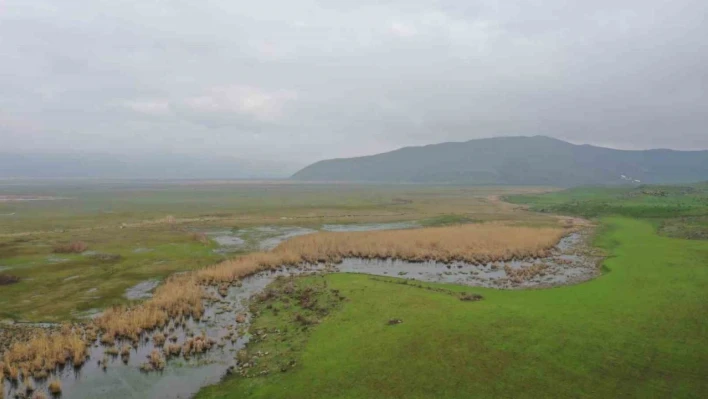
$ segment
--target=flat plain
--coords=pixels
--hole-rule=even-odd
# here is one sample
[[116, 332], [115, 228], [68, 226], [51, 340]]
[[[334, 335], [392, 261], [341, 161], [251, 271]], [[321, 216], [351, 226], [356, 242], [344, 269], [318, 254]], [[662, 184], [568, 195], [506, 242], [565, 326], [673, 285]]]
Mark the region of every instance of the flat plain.
[[[506, 188], [402, 185], [339, 185], [272, 182], [176, 181], [169, 182], [141, 181], [98, 182], [89, 180], [61, 181], [7, 181], [0, 181], [0, 193], [8, 200], [0, 201], [0, 273], [19, 277], [19, 283], [3, 286], [0, 292], [0, 319], [39, 322], [57, 322], [80, 318], [105, 307], [131, 302], [125, 297], [125, 291], [136, 284], [153, 279], [161, 280], [173, 273], [197, 269], [259, 249], [246, 247], [226, 254], [219, 252], [217, 242], [203, 238], [202, 232], [225, 230], [242, 230], [262, 226], [294, 226], [317, 229], [327, 224], [343, 225], [411, 221], [417, 221], [426, 226], [495, 220], [548, 224], [555, 221], [547, 216], [529, 214], [491, 201], [490, 197], [514, 193], [536, 192], [544, 188]], [[57, 250], [73, 243], [83, 243], [87, 247], [80, 253]]]
[[[242, 357], [256, 365], [246, 371], [247, 378], [235, 376], [202, 391], [198, 398], [403, 398], [580, 397], [584, 398], [647, 397], [702, 398], [708, 393], [708, 251], [699, 222], [706, 216], [706, 185], [601, 189], [578, 189], [538, 196], [510, 197], [511, 201], [545, 213], [558, 212], [568, 215], [592, 215], [599, 225], [593, 245], [605, 253], [601, 277], [581, 284], [549, 289], [516, 291], [411, 282], [402, 279], [350, 274], [338, 274], [302, 279], [294, 300], [283, 288], [284, 281], [272, 287], [278, 293], [261, 299], [257, 304], [258, 317], [251, 328], [256, 331], [286, 331], [284, 342], [273, 336], [251, 344]], [[311, 286], [323, 305], [319, 313], [290, 304]], [[690, 236], [675, 237], [685, 223], [693, 226]], [[347, 299], [333, 304], [328, 289]], [[484, 298], [478, 301], [461, 301], [474, 293]], [[302, 327], [303, 319], [312, 321], [313, 327]]]
[[[103, 370], [96, 378], [125, 375], [131, 352], [147, 354], [142, 380], [158, 385], [163, 377], [209, 361], [209, 350], [234, 363], [220, 383], [205, 387], [197, 379], [187, 391], [199, 398], [288, 398], [649, 397], [703, 398], [708, 391], [708, 307], [708, 245], [705, 219], [708, 215], [708, 185], [557, 189], [548, 188], [373, 185], [288, 184], [273, 182], [139, 182], [32, 184], [7, 184], [0, 212], [10, 223], [2, 224], [0, 272], [6, 284], [0, 287], [1, 317], [11, 320], [73, 322], [45, 333], [31, 328], [10, 346], [2, 345], [4, 383], [31, 385], [51, 392], [52, 383], [73, 383], [72, 374], [53, 374], [65, 364], [84, 365], [88, 353], [103, 352]], [[580, 251], [602, 257], [593, 280], [541, 289], [495, 289], [476, 286], [421, 282], [403, 272], [396, 276], [337, 273], [336, 264], [345, 259], [399, 260], [405, 262], [445, 262], [440, 275], [453, 274], [454, 261], [522, 280], [557, 269], [544, 264], [561, 238], [579, 231], [591, 238]], [[148, 282], [153, 297], [126, 298], [126, 289]], [[244, 290], [251, 293], [244, 309], [231, 297]], [[511, 266], [520, 259], [531, 259], [527, 266]], [[104, 313], [93, 320], [85, 318], [95, 310]], [[125, 366], [110, 361], [120, 353]]]

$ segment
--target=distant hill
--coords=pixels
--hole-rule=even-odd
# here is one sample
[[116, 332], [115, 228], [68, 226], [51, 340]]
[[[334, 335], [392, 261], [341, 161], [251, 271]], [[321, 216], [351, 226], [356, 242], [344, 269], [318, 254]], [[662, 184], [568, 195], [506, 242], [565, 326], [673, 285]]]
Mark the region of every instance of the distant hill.
[[297, 170], [297, 166], [275, 162], [254, 161], [225, 157], [203, 157], [168, 154], [134, 155], [94, 154], [21, 154], [0, 152], [0, 178], [97, 178], [142, 179], [188, 179], [211, 178], [237, 179], [256, 178], [282, 178]]
[[702, 181], [708, 179], [708, 151], [679, 151], [662, 149], [639, 151], [618, 150], [587, 145], [576, 145], [546, 136], [528, 137], [503, 137], [403, 148], [395, 151], [364, 157], [320, 161], [301, 170], [291, 177], [296, 180], [316, 181], [402, 182], [479, 184], [484, 185], [546, 185], [566, 187], [585, 185], [623, 184], [638, 183], [680, 183]]

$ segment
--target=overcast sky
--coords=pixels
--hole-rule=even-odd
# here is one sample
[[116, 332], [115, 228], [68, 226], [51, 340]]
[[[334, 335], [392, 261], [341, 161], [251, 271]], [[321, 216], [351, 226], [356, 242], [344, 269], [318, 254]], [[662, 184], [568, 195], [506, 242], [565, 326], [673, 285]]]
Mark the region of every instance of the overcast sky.
[[230, 155], [241, 158], [303, 162], [328, 158], [369, 154], [406, 146], [505, 135], [548, 135], [578, 143], [589, 143], [631, 149], [662, 147], [681, 149], [708, 149], [708, 0], [604, 0], [582, 1], [540, 0], [254, 0], [0, 0], [0, 150], [16, 152], [133, 151]]

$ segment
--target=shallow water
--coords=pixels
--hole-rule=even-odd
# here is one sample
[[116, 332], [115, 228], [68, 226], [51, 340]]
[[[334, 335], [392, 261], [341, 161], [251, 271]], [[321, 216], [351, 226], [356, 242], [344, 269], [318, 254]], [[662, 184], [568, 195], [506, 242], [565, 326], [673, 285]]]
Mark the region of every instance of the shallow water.
[[[315, 233], [319, 230], [294, 226], [261, 226], [241, 229], [208, 231], [204, 232], [207, 236], [218, 244], [219, 248], [215, 249], [216, 253], [226, 254], [243, 250], [259, 250], [266, 251], [271, 250], [283, 242], [293, 237]], [[421, 226], [416, 222], [396, 222], [392, 223], [352, 224], [327, 224], [322, 226], [321, 231], [344, 232], [388, 230], [416, 228]]]
[[347, 232], [370, 231], [393, 230], [418, 228], [422, 226], [416, 221], [406, 221], [404, 222], [378, 223], [362, 224], [326, 224], [322, 226], [322, 230], [334, 232]]
[[141, 282], [132, 287], [125, 290], [124, 296], [126, 299], [133, 300], [146, 299], [152, 297], [152, 291], [160, 284], [160, 280], [153, 280], [155, 279]]
[[[62, 398], [92, 399], [96, 398], [113, 399], [131, 398], [135, 399], [156, 398], [163, 399], [191, 397], [203, 387], [219, 382], [230, 366], [234, 366], [236, 352], [244, 347], [250, 337], [246, 334], [238, 339], [235, 333], [233, 341], [227, 338], [229, 332], [248, 327], [248, 322], [240, 324], [236, 323], [236, 316], [241, 313], [248, 314], [248, 298], [261, 291], [278, 276], [300, 275], [318, 270], [318, 265], [300, 269], [288, 268], [260, 273], [243, 279], [240, 286], [234, 286], [230, 288], [227, 296], [207, 305], [202, 320], [188, 320], [185, 327], [176, 327], [172, 333], [166, 334], [178, 336], [177, 344], [183, 345], [189, 330], [199, 336], [203, 332], [209, 337], [215, 339], [218, 343], [211, 350], [200, 355], [193, 355], [188, 361], [181, 357], [171, 358], [163, 371], [146, 373], [140, 371], [140, 366], [155, 347], [152, 341], [153, 333], [144, 334], [137, 349], [133, 348], [128, 363], [124, 364], [120, 356], [108, 356], [107, 369], [103, 370], [98, 361], [103, 360], [105, 347], [95, 343], [90, 352], [90, 358], [78, 371], [72, 367], [66, 367], [57, 374], [62, 383]], [[17, 392], [24, 391], [22, 384], [11, 384], [5, 381], [6, 398]], [[48, 381], [35, 381], [35, 388], [46, 391]], [[119, 348], [130, 343], [117, 341], [115, 346]], [[213, 288], [208, 288], [214, 295], [218, 296]]]
[[234, 235], [231, 231], [228, 230], [218, 231], [206, 233], [211, 240], [215, 241], [218, 245], [226, 247], [235, 246], [242, 246], [246, 244], [245, 240]]
[[66, 258], [62, 258], [53, 256], [50, 256], [46, 258], [46, 261], [49, 263], [60, 263], [67, 262], [70, 260]]
[[[393, 276], [423, 281], [509, 289], [543, 287], [576, 283], [593, 278], [597, 273], [597, 259], [576, 253], [584, 243], [584, 236], [580, 233], [573, 233], [563, 238], [548, 258], [516, 260], [503, 262], [494, 262], [478, 265], [461, 262], [445, 263], [432, 261], [420, 262], [412, 262], [397, 260], [387, 260], [350, 258], [344, 259], [342, 263], [334, 266], [339, 272], [361, 273], [384, 276]], [[537, 264], [545, 264], [547, 268], [539, 274], [519, 282], [510, 279], [505, 270], [505, 265], [514, 270], [525, 269]]]
[[283, 241], [296, 236], [314, 233], [316, 230], [298, 227], [276, 226], [262, 226], [235, 230], [228, 230], [210, 231], [206, 232], [207, 236], [219, 245], [219, 248], [215, 249], [214, 252], [224, 254], [245, 250], [269, 250], [274, 248]]
[[[248, 315], [248, 299], [253, 295], [260, 292], [278, 276], [299, 275], [333, 269], [321, 264], [263, 272], [243, 279], [239, 286], [232, 286], [224, 298], [219, 297], [214, 288], [207, 288], [218, 300], [208, 303], [203, 317], [200, 321], [188, 320], [185, 327], [177, 327], [169, 334], [178, 337], [177, 344], [183, 345], [189, 331], [198, 335], [203, 332], [218, 343], [212, 350], [188, 360], [178, 357], [169, 360], [165, 369], [159, 372], [143, 373], [139, 368], [154, 347], [151, 338], [152, 334], [145, 334], [139, 347], [133, 350], [127, 364], [123, 364], [121, 357], [110, 357], [105, 372], [97, 362], [104, 358], [104, 348], [97, 344], [91, 348], [91, 358], [78, 372], [69, 366], [60, 372], [64, 398], [103, 398], [107, 399], [130, 398], [189, 398], [205, 386], [218, 383], [230, 367], [235, 365], [236, 352], [244, 347], [250, 338], [247, 334], [240, 337], [234, 334], [232, 339], [228, 338], [231, 331], [247, 328], [248, 322], [239, 324], [235, 321], [238, 314], [243, 313]], [[584, 253], [586, 234], [574, 233], [562, 239], [549, 257], [541, 259], [518, 260], [477, 265], [458, 263], [422, 262], [418, 263], [394, 260], [377, 260], [347, 259], [333, 267], [335, 271], [359, 273], [406, 278], [425, 281], [509, 289], [543, 287], [574, 283], [592, 278], [597, 274], [596, 259]], [[548, 265], [543, 274], [515, 283], [506, 274], [505, 265], [516, 271], [539, 263]], [[6, 396], [23, 389], [21, 385], [11, 385], [5, 382]], [[146, 284], [135, 290], [147, 295], [154, 287], [155, 280], [150, 285]], [[46, 382], [39, 381], [34, 383], [38, 389], [46, 389]], [[124, 344], [117, 341], [116, 346], [120, 348]]]
[[152, 252], [154, 250], [147, 248], [137, 248], [133, 250], [133, 253], [139, 254]]
[[[283, 242], [289, 239], [295, 237], [315, 233], [318, 231], [313, 229], [297, 227], [293, 227], [291, 228], [279, 228], [274, 236], [261, 239], [258, 244], [258, 248], [264, 251], [268, 251], [273, 249]], [[261, 231], [267, 232], [267, 230], [263, 227]]]

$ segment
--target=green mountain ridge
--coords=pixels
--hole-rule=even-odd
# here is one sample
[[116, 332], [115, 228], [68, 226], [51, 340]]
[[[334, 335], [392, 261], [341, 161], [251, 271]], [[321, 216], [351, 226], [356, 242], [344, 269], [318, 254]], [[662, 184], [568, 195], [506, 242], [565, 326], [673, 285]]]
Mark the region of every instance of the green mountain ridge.
[[470, 140], [466, 142], [450, 142], [417, 147], [408, 147], [385, 153], [362, 157], [326, 160], [315, 163], [294, 174], [291, 179], [303, 181], [383, 182], [420, 183], [449, 183], [491, 185], [545, 185], [566, 187], [585, 185], [624, 184], [648, 183], [657, 184], [680, 183], [702, 181], [708, 179], [708, 151], [681, 151], [665, 149], [643, 150], [639, 151], [619, 150], [588, 145], [577, 145], [545, 136], [524, 137], [519, 136]]

